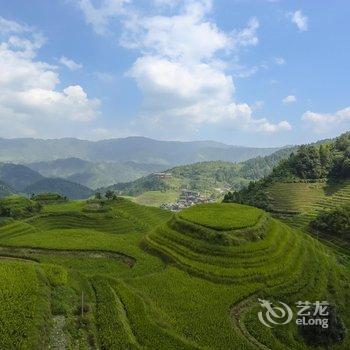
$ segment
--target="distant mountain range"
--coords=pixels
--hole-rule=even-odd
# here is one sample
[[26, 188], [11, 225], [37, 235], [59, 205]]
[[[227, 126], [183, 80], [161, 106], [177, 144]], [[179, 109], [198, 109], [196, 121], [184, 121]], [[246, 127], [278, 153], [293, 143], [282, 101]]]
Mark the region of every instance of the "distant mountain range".
[[92, 162], [76, 158], [68, 158], [66, 159], [60, 159], [52, 161], [43, 161], [26, 164], [29, 168], [37, 172], [46, 177], [60, 177], [86, 186], [95, 189], [99, 187], [106, 186], [121, 182], [128, 182], [157, 171], [161, 171], [165, 169], [165, 166], [154, 164], [144, 164], [132, 162], [131, 161], [123, 163], [105, 162]]
[[[241, 162], [252, 158], [266, 156], [276, 152], [279, 148], [261, 148], [234, 146], [212, 141], [181, 142], [177, 141], [159, 141], [143, 137], [130, 137], [126, 138], [97, 141], [89, 141], [70, 138], [44, 140], [28, 138], [18, 139], [6, 139], [0, 138], [0, 188], [0, 196], [16, 193], [28, 193], [57, 192], [70, 198], [87, 198], [93, 193], [92, 189], [105, 188], [114, 184], [130, 182], [154, 173], [178, 166], [200, 162], [223, 161], [232, 163], [226, 165], [226, 171], [233, 166], [233, 162]], [[211, 168], [210, 164], [207, 169]]]
[[211, 141], [198, 141], [190, 142], [168, 141], [160, 141], [142, 137], [128, 137], [126, 138], [113, 139], [98, 141], [88, 141], [71, 138], [53, 139], [48, 140], [27, 138], [17, 139], [6, 139], [0, 138], [0, 162], [4, 162], [21, 163], [25, 164], [34, 162], [53, 161], [58, 159], [77, 158], [95, 163], [104, 162], [115, 162], [122, 163], [131, 162], [143, 164], [153, 164], [169, 167], [197, 162], [218, 160], [236, 162], [243, 161], [255, 157], [268, 155], [276, 151], [279, 148], [259, 148], [236, 146], [232, 146], [217, 142]]

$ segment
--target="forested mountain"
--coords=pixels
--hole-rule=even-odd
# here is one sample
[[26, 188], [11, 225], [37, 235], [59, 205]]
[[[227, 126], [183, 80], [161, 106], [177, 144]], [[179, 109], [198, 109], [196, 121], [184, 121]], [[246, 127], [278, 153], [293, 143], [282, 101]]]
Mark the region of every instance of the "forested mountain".
[[225, 197], [224, 201], [229, 202], [236, 202], [248, 204], [267, 209], [272, 209], [272, 204], [268, 192], [272, 184], [279, 182], [332, 182], [343, 181], [350, 178], [350, 131], [335, 139], [320, 144], [308, 145], [302, 145], [286, 159], [281, 161], [273, 170], [271, 174], [257, 182], [251, 182], [248, 187], [236, 192], [229, 192]]
[[104, 191], [109, 189], [124, 195], [136, 196], [148, 191], [156, 191], [173, 190], [178, 191], [183, 188], [186, 188], [208, 194], [219, 194], [232, 188], [239, 189], [247, 185], [252, 180], [258, 179], [270, 173], [273, 167], [281, 160], [289, 156], [297, 147], [292, 147], [280, 150], [268, 156], [262, 157], [257, 157], [240, 163], [236, 163], [220, 161], [202, 162], [175, 167], [166, 171], [167, 177], [162, 179], [157, 175], [152, 174], [128, 183], [119, 183], [99, 190]]
[[6, 163], [0, 163], [0, 180], [11, 186], [14, 189], [19, 192], [29, 185], [42, 179], [44, 177], [37, 172], [25, 166], [21, 165]]
[[60, 177], [95, 189], [99, 187], [106, 186], [119, 182], [128, 182], [149, 174], [156, 171], [164, 170], [164, 166], [153, 164], [139, 164], [131, 161], [123, 163], [101, 162], [96, 162], [96, 163], [72, 157], [73, 158], [59, 159], [52, 161], [45, 161], [30, 163], [26, 165], [46, 177]]
[[0, 198], [8, 196], [15, 193], [15, 191], [8, 185], [2, 181], [0, 181]]
[[72, 199], [84, 199], [89, 197], [93, 194], [93, 190], [85, 186], [73, 182], [58, 178], [44, 178], [28, 186], [22, 191], [29, 195], [33, 194], [48, 193], [53, 192]]
[[73, 157], [95, 162], [128, 162], [130, 161], [143, 164], [153, 164], [164, 165], [168, 167], [178, 165], [204, 161], [219, 160], [240, 162], [258, 156], [264, 156], [273, 153], [278, 148], [257, 148], [225, 145], [221, 143], [210, 141], [178, 142], [180, 141], [161, 141], [140, 137], [130, 137], [126, 138], [105, 140], [95, 142], [70, 138], [45, 140], [39, 139], [0, 139], [0, 161], [6, 162], [27, 163], [42, 161], [49, 161]]
[[46, 192], [55, 192], [72, 199], [79, 199], [88, 198], [93, 192], [90, 188], [74, 182], [58, 178], [47, 178], [35, 171], [23, 165], [6, 163], [0, 163], [0, 197], [4, 197], [16, 193], [24, 193], [29, 195]]

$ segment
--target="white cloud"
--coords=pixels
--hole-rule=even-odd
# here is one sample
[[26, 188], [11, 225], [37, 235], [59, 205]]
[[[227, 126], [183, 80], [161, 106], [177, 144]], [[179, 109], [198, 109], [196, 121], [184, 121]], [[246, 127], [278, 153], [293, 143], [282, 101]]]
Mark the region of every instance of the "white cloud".
[[330, 131], [342, 128], [342, 130], [349, 130], [350, 126], [350, 106], [334, 113], [317, 113], [309, 111], [305, 112], [302, 116], [302, 120], [307, 123], [308, 126], [318, 133], [326, 133]]
[[[161, 55], [159, 56], [185, 61], [195, 61], [212, 58], [215, 52], [219, 50], [227, 50], [231, 48], [233, 44], [232, 37], [221, 31], [214, 23], [203, 20], [209, 7], [208, 2], [194, 1], [190, 1], [183, 9], [180, 14], [172, 16], [158, 16], [142, 17], [138, 16], [133, 18], [126, 23], [127, 30], [121, 42], [124, 47], [138, 49], [144, 54]], [[240, 36], [240, 32], [235, 34], [237, 45], [245, 43], [248, 46], [247, 40], [253, 40], [250, 35]]]
[[308, 17], [304, 15], [303, 15], [301, 10], [298, 10], [293, 13], [290, 14], [291, 20], [298, 28], [301, 31], [307, 31], [308, 29]]
[[248, 21], [247, 27], [240, 31], [235, 32], [234, 35], [234, 43], [238, 46], [246, 46], [253, 45], [253, 46], [257, 45], [259, 41], [256, 32], [259, 27], [259, 23], [257, 19], [255, 17]]
[[297, 100], [297, 98], [293, 95], [290, 95], [286, 96], [286, 97], [282, 99], [282, 102], [285, 104], [291, 104], [296, 102]]
[[292, 130], [292, 127], [289, 122], [285, 121], [282, 121], [276, 124], [272, 124], [265, 120], [266, 119], [262, 119], [257, 121], [257, 130], [259, 131], [263, 131], [269, 133], [275, 133], [281, 131], [288, 131]]
[[100, 35], [104, 34], [108, 31], [108, 27], [110, 20], [119, 16], [124, 13], [123, 5], [129, 3], [129, 0], [103, 0], [101, 6], [98, 8], [94, 7], [93, 3], [89, 0], [78, 0], [77, 4], [84, 13], [86, 23], [92, 26], [95, 32]]
[[206, 124], [220, 124], [224, 127], [235, 129], [243, 129], [264, 132], [275, 132], [288, 129], [285, 123], [279, 124], [271, 124], [265, 119], [254, 119], [252, 115], [252, 108], [245, 103], [237, 103], [234, 99], [235, 86], [232, 77], [226, 73], [227, 62], [219, 58], [218, 52], [228, 55], [236, 52], [240, 47], [244, 47], [257, 45], [258, 41], [256, 32], [259, 26], [256, 18], [249, 20], [245, 28], [228, 33], [220, 30], [216, 24], [207, 18], [211, 8], [211, 1], [184, 1], [184, 5], [180, 8], [179, 13], [169, 16], [159, 15], [142, 17], [137, 15], [126, 23], [126, 31], [121, 42], [125, 47], [139, 50], [140, 56], [127, 74], [135, 79], [144, 97], [142, 115], [146, 123], [151, 123], [152, 127], [161, 127], [178, 126], [178, 130], [185, 128], [197, 129]]
[[59, 58], [59, 63], [60, 63], [68, 68], [69, 70], [74, 71], [82, 68], [83, 66], [82, 64], [75, 62], [75, 61], [64, 56], [61, 56], [60, 60]]
[[21, 136], [56, 136], [59, 130], [67, 131], [67, 125], [77, 127], [80, 123], [90, 121], [97, 117], [98, 113], [99, 101], [95, 99], [90, 99], [80, 85], [68, 86], [62, 90], [58, 89], [59, 79], [57, 67], [37, 59], [37, 52], [44, 43], [43, 37], [34, 33], [28, 37], [10, 36], [0, 44], [0, 120], [1, 126], [0, 133], [2, 137]]
[[[140, 55], [126, 74], [135, 80], [143, 95], [143, 104], [138, 123], [142, 120], [153, 129], [164, 127], [179, 132], [185, 128], [196, 129], [208, 124], [214, 124], [235, 129], [264, 132], [275, 132], [289, 129], [284, 122], [275, 124], [269, 122], [264, 118], [253, 118], [252, 109], [248, 104], [236, 102], [234, 98], [235, 86], [231, 75], [226, 73], [228, 66], [240, 77], [246, 77], [256, 73], [257, 67], [248, 68], [237, 63], [238, 51], [243, 47], [255, 46], [259, 42], [257, 34], [259, 23], [256, 18], [251, 18], [243, 29], [227, 32], [220, 29], [215, 22], [210, 19], [212, 12], [212, 0], [153, 0], [146, 14], [129, 5], [127, 0], [105, 0], [99, 8], [93, 6], [91, 0], [80, 0], [79, 4], [85, 15], [86, 20], [98, 34], [110, 33], [114, 24], [113, 19], [119, 15], [123, 30], [119, 40], [123, 47], [137, 51]], [[172, 10], [165, 15], [163, 10], [167, 7]], [[168, 125], [178, 126], [173, 128]]]
[[4, 18], [0, 16], [0, 33], [5, 34], [10, 34], [27, 32], [31, 32], [32, 30], [33, 29], [24, 24], [20, 24], [14, 21], [11, 21]]
[[277, 65], [284, 65], [286, 63], [284, 58], [280, 57], [275, 57], [274, 60]]

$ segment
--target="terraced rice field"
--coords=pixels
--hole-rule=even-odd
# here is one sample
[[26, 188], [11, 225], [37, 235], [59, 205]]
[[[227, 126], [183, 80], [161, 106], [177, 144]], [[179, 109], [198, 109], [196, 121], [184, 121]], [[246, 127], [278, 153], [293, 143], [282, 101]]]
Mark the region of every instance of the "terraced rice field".
[[350, 203], [350, 181], [343, 181], [345, 182], [335, 184], [315, 183], [274, 183], [267, 191], [275, 213], [281, 219], [295, 227], [305, 229], [310, 221], [315, 217], [320, 210], [327, 210], [346, 203]]
[[[266, 349], [311, 349], [300, 338], [295, 323], [270, 329], [262, 325], [256, 316], [259, 309], [258, 298], [287, 302], [292, 307], [297, 300], [326, 300], [336, 305], [344, 323], [350, 328], [350, 307], [347, 303], [350, 296], [350, 284], [349, 267], [338, 262], [331, 249], [304, 233], [294, 229], [258, 209], [234, 204], [221, 205], [217, 204], [193, 207], [175, 215], [163, 210], [138, 205], [127, 200], [110, 201], [106, 211], [99, 213], [86, 212], [85, 202], [71, 202], [45, 206], [42, 213], [31, 218], [3, 223], [0, 230], [0, 299], [5, 307], [0, 308], [0, 321], [10, 319], [11, 323], [5, 329], [6, 337], [0, 337], [0, 348], [8, 349], [11, 342], [21, 349], [45, 349], [58, 347], [80, 349], [166, 349], [241, 350]], [[332, 349], [350, 349], [349, 334], [344, 342]], [[20, 331], [14, 335], [7, 330], [15, 325]]]

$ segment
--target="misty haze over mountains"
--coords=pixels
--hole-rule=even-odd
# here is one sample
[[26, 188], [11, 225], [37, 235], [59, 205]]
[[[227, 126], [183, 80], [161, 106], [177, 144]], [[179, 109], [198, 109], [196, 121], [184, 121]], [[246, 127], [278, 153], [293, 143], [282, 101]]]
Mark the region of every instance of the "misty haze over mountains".
[[126, 137], [128, 138], [113, 139], [97, 141], [88, 141], [71, 138], [53, 139], [48, 140], [27, 138], [17, 139], [8, 139], [0, 138], [0, 162], [8, 162], [28, 164], [32, 162], [51, 161], [59, 159], [64, 159], [72, 157], [94, 162], [120, 162], [118, 163], [132, 162], [144, 164], [154, 164], [166, 166], [172, 166], [192, 163], [202, 161], [219, 160], [237, 162], [243, 161], [253, 157], [269, 155], [280, 148], [261, 148], [226, 145], [222, 143], [211, 141], [194, 141], [190, 142], [170, 141], [160, 141], [142, 137]]

